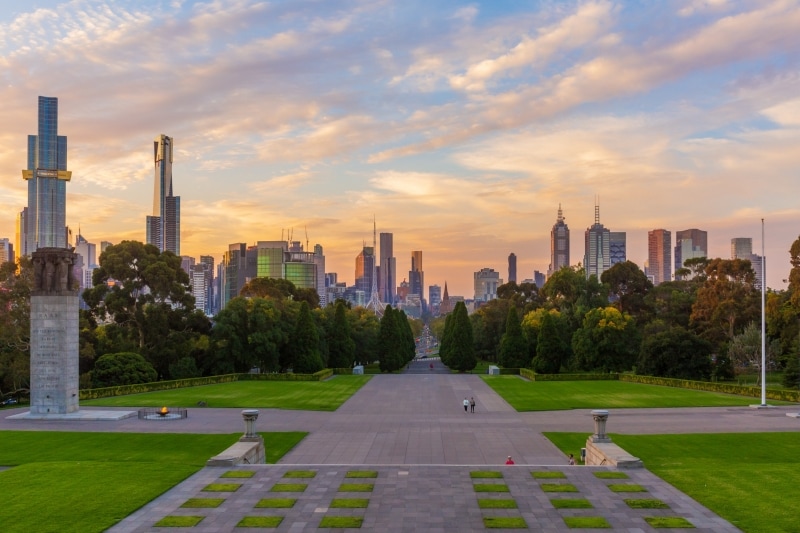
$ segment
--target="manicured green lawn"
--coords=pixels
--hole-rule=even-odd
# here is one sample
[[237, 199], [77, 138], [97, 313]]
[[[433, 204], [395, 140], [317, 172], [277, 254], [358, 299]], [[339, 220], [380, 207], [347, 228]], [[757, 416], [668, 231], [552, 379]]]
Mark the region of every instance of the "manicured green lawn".
[[197, 408], [198, 402], [205, 402], [206, 407], [231, 408], [273, 408], [324, 411], [334, 411], [364, 385], [372, 377], [360, 375], [350, 376], [340, 375], [322, 382], [288, 381], [244, 381], [160, 391], [91, 400], [82, 400], [80, 405], [89, 406], [134, 407], [174, 407]]
[[[702, 434], [670, 435], [611, 435], [614, 442], [630, 453], [642, 459], [646, 468], [727, 520], [747, 533], [791, 532], [798, 531], [796, 502], [800, 501], [800, 484], [796, 473], [800, 470], [800, 432], [778, 433]], [[587, 433], [545, 433], [546, 437], [566, 453], [575, 453], [586, 441]]]
[[[242, 434], [150, 434], [1, 431], [0, 436], [0, 465], [14, 467], [0, 472], [0, 484], [3, 488], [3, 502], [0, 506], [0, 528], [4, 533], [27, 532], [97, 532], [105, 530], [203, 467], [206, 461], [235, 442]], [[273, 463], [299, 442], [305, 433], [262, 433], [267, 443], [268, 461]]]
[[[755, 398], [670, 387], [649, 385], [617, 381], [571, 381], [533, 382], [521, 379], [517, 376], [482, 376], [485, 382], [518, 411], [546, 411], [571, 409], [642, 408], [699, 407], [743, 406], [753, 404]], [[769, 402], [776, 405], [781, 402]]]

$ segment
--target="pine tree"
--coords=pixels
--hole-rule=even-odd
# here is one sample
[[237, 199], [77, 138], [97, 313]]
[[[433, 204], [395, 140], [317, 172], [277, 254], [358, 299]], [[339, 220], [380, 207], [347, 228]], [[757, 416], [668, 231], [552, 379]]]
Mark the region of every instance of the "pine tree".
[[349, 368], [353, 366], [355, 351], [355, 343], [351, 335], [350, 325], [347, 319], [345, 306], [343, 302], [339, 301], [336, 305], [333, 322], [330, 329], [328, 342], [329, 352], [329, 368]]
[[301, 305], [294, 333], [292, 339], [292, 347], [294, 355], [293, 366], [294, 373], [308, 374], [312, 374], [323, 369], [324, 365], [319, 350], [319, 338], [317, 329], [312, 316], [308, 303], [304, 301]]
[[512, 306], [509, 310], [508, 316], [506, 322], [506, 331], [501, 340], [500, 351], [499, 355], [501, 365], [506, 368], [523, 368], [528, 365], [527, 344], [522, 333], [522, 331], [516, 308]]
[[543, 314], [536, 344], [536, 355], [532, 361], [532, 368], [536, 373], [551, 374], [558, 373], [563, 365], [567, 364], [570, 354], [570, 340], [564, 336], [564, 329], [561, 317], [556, 317], [548, 311]]
[[413, 360], [416, 354], [416, 344], [410, 322], [409, 321], [404, 311], [400, 310], [400, 317], [398, 321], [402, 342], [402, 353], [403, 365]]
[[460, 372], [471, 371], [477, 364], [477, 359], [475, 355], [475, 348], [473, 336], [472, 327], [465, 304], [462, 302], [458, 302], [453, 313], [454, 317], [452, 321], [452, 346], [449, 358], [449, 367]]

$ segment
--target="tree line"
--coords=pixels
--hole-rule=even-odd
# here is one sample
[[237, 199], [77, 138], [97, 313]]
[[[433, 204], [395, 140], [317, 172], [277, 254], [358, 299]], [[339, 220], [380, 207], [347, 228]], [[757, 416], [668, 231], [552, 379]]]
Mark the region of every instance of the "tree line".
[[[318, 296], [313, 289], [300, 289], [284, 279], [258, 278], [249, 281], [221, 312], [211, 319], [195, 308], [187, 273], [181, 269], [179, 256], [136, 241], [124, 241], [105, 250], [93, 275], [93, 287], [80, 295], [88, 308], [79, 312], [79, 362], [82, 388], [105, 386], [156, 379], [174, 379], [250, 371], [312, 373], [327, 367], [342, 368], [379, 361], [382, 370], [395, 370], [414, 357], [414, 338], [422, 329], [422, 322], [408, 319], [402, 311], [388, 309], [379, 320], [372, 311], [341, 302], [320, 309]], [[22, 257], [19, 262], [0, 264], [0, 393], [28, 389], [29, 379], [31, 261]]]

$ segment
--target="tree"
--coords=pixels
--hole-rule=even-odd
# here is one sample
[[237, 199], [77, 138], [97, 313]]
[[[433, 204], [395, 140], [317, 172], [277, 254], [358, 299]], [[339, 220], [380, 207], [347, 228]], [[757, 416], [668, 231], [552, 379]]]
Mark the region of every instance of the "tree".
[[506, 320], [509, 312], [509, 308], [513, 306], [510, 300], [496, 299], [485, 303], [469, 317], [475, 341], [475, 348], [476, 356], [487, 361], [498, 361], [501, 339], [506, 329]]
[[642, 344], [636, 369], [638, 374], [689, 380], [707, 380], [711, 376], [712, 368], [711, 355], [712, 346], [709, 342], [699, 337], [693, 333], [679, 326], [674, 326], [645, 337]]
[[198, 377], [202, 374], [197, 365], [194, 357], [187, 356], [180, 359], [175, 363], [171, 364], [169, 368], [170, 377], [173, 379], [182, 379]]
[[153, 382], [157, 379], [156, 369], [139, 354], [127, 352], [112, 354], [107, 354], [100, 357], [91, 373], [93, 387], [97, 388]]
[[398, 370], [403, 366], [404, 362], [402, 358], [402, 340], [399, 333], [399, 327], [396, 323], [399, 319], [399, 312], [393, 310], [390, 305], [387, 305], [380, 321], [380, 331], [378, 341], [378, 359], [381, 372], [392, 372]]
[[412, 329], [411, 322], [403, 310], [399, 310], [399, 317], [397, 317], [396, 324], [398, 326], [399, 334], [402, 344], [402, 348], [401, 352], [402, 358], [404, 364], [408, 363], [413, 360], [416, 354], [416, 346], [415, 337]]
[[256, 277], [246, 283], [239, 292], [239, 296], [269, 298], [280, 301], [288, 299], [299, 302], [306, 301], [311, 309], [319, 308], [319, 296], [315, 289], [307, 289], [297, 288], [291, 281], [281, 278]]
[[33, 271], [31, 261], [23, 256], [18, 265], [12, 262], [0, 263], [0, 392], [21, 390], [29, 388], [30, 364], [30, 294], [33, 281]]
[[595, 276], [586, 277], [583, 267], [563, 267], [550, 276], [542, 289], [542, 293], [546, 299], [546, 307], [559, 310], [569, 322], [572, 330], [576, 330], [580, 325], [586, 312], [592, 309], [606, 306], [608, 302], [607, 288], [600, 283]]
[[705, 279], [697, 294], [690, 318], [690, 325], [699, 335], [715, 344], [719, 348], [726, 342], [732, 340], [736, 333], [760, 316], [760, 293], [754, 288], [755, 276], [749, 260], [736, 259], [732, 260], [712, 259], [705, 267]]
[[457, 302], [453, 312], [452, 327], [451, 347], [449, 367], [460, 372], [471, 371], [477, 365], [471, 324], [466, 307], [465, 302]]
[[696, 299], [696, 294], [700, 285], [692, 281], [668, 281], [653, 287], [644, 298], [647, 309], [651, 311], [654, 316], [672, 326], [679, 326], [688, 329], [693, 305]]
[[557, 311], [552, 310], [543, 314], [537, 337], [536, 355], [532, 361], [532, 367], [535, 372], [548, 374], [559, 373], [561, 368], [567, 366], [571, 355], [571, 349], [569, 337], [569, 326]]
[[446, 316], [443, 331], [441, 338], [439, 352], [442, 363], [450, 368], [451, 365], [451, 358], [453, 346], [453, 332], [455, 315], [451, 312]]
[[621, 313], [614, 307], [592, 309], [585, 315], [582, 327], [577, 330], [573, 336], [572, 346], [577, 366], [586, 371], [613, 372], [627, 371], [632, 367], [639, 350], [639, 340], [633, 319], [629, 315]]
[[512, 306], [509, 310], [506, 322], [506, 331], [501, 340], [500, 351], [500, 362], [503, 367], [510, 368], [523, 368], [527, 367], [530, 361], [527, 344], [523, 336], [521, 327], [516, 308]]
[[783, 379], [783, 386], [790, 389], [795, 389], [800, 388], [800, 360], [796, 354], [788, 359], [785, 369]]
[[331, 368], [352, 368], [355, 356], [355, 341], [351, 338], [350, 326], [347, 318], [345, 304], [341, 301], [336, 302], [334, 318], [328, 333], [328, 339], [329, 359], [328, 366]]
[[[762, 363], [762, 338], [760, 328], [755, 325], [755, 323], [750, 323], [745, 327], [743, 331], [732, 339], [728, 346], [728, 356], [735, 367], [740, 370], [754, 370], [759, 371], [759, 380]], [[772, 367], [776, 359], [780, 353], [780, 343], [777, 339], [770, 342], [765, 342], [766, 350], [765, 357], [767, 368]]]
[[323, 369], [324, 365], [319, 350], [319, 341], [318, 332], [312, 316], [308, 303], [304, 301], [301, 305], [294, 333], [292, 336], [290, 345], [293, 356], [292, 366], [295, 373], [308, 374], [312, 374]]
[[537, 287], [534, 283], [526, 282], [520, 283], [519, 286], [516, 282], [512, 281], [502, 285], [497, 288], [497, 299], [508, 300], [518, 311], [523, 316], [529, 312], [534, 310], [541, 306], [542, 300]]
[[622, 312], [638, 318], [645, 314], [647, 307], [645, 298], [649, 291], [653, 288], [653, 284], [636, 264], [630, 261], [624, 261], [613, 265], [601, 274], [601, 282], [608, 287], [609, 296], [613, 306]]

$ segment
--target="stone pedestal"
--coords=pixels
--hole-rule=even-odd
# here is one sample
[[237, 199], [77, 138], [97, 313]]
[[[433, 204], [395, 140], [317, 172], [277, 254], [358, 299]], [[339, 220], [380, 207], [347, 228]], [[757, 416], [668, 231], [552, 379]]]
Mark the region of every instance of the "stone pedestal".
[[79, 366], [78, 301], [77, 283], [72, 274], [72, 266], [75, 262], [75, 255], [70, 249], [54, 248], [41, 248], [32, 254], [34, 281], [31, 294], [30, 343], [31, 404], [30, 415], [65, 415], [78, 411]]
[[611, 439], [606, 434], [605, 428], [609, 413], [607, 410], [595, 410], [591, 411], [594, 421], [595, 432], [590, 438], [591, 441], [597, 443], [610, 443]]

